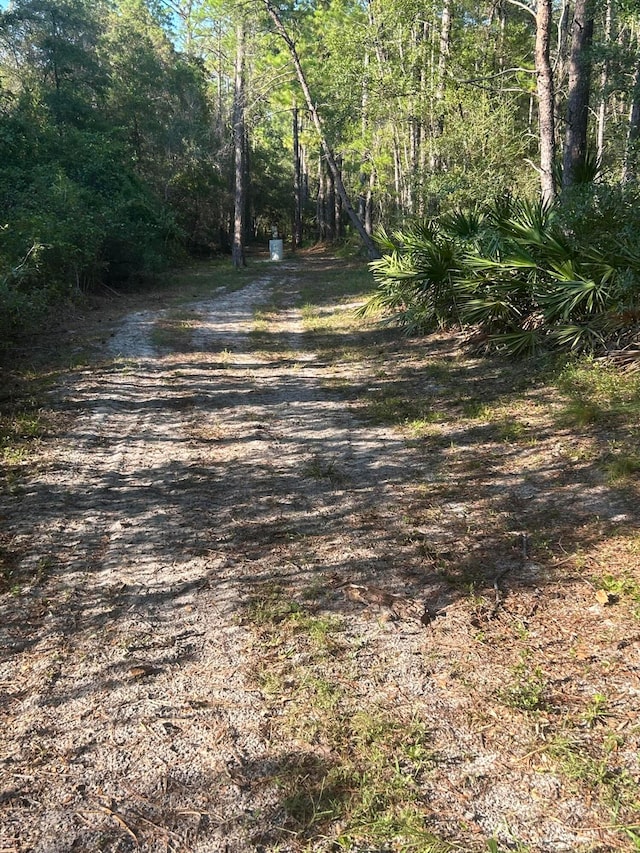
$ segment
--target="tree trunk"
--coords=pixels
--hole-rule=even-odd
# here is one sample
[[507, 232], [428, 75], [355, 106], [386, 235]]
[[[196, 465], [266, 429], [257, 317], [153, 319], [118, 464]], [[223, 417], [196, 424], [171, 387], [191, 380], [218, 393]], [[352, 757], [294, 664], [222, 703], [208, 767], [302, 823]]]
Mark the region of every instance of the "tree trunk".
[[438, 59], [431, 132], [432, 140], [431, 163], [432, 171], [440, 171], [442, 167], [442, 158], [436, 140], [443, 135], [445, 120], [444, 98], [446, 75], [450, 54], [450, 42], [452, 23], [451, 9], [453, 0], [444, 0], [440, 25]]
[[398, 142], [396, 133], [394, 131], [393, 138], [394, 175], [395, 204], [396, 206], [396, 211], [400, 212], [402, 205], [402, 187], [401, 160]]
[[245, 109], [244, 72], [245, 68], [244, 49], [245, 32], [243, 22], [237, 24], [236, 33], [236, 48], [233, 119], [234, 173], [234, 211], [232, 253], [233, 266], [237, 269], [245, 265], [244, 246], [244, 228], [246, 191], [244, 161], [245, 137]]
[[436, 99], [441, 102], [444, 96], [445, 79], [450, 52], [450, 40], [452, 24], [451, 9], [451, 0], [445, 0], [442, 11], [440, 35], [437, 84], [436, 93]]
[[325, 195], [325, 215], [327, 226], [327, 240], [334, 243], [335, 237], [335, 180], [330, 170], [325, 170], [325, 184], [326, 188]]
[[552, 68], [550, 62], [550, 45], [552, 14], [552, 0], [538, 0], [536, 19], [535, 64], [537, 81], [540, 147], [540, 171], [542, 200], [546, 203], [552, 203], [556, 197], [556, 191], [553, 174], [555, 153], [554, 85]]
[[365, 204], [365, 208], [364, 223], [368, 234], [373, 234], [373, 193], [375, 186], [376, 174], [373, 164], [371, 164], [371, 170], [369, 178], [369, 184], [366, 195]]
[[321, 155], [318, 160], [318, 190], [316, 200], [317, 238], [319, 242], [325, 242], [327, 234], [326, 211], [325, 188], [325, 180], [323, 159]]
[[418, 154], [418, 203], [417, 212], [419, 216], [423, 217], [425, 212], [424, 197], [424, 184], [427, 159], [428, 138], [427, 131], [428, 123], [425, 119], [428, 115], [429, 108], [428, 101], [428, 74], [429, 70], [426, 53], [426, 48], [430, 38], [428, 22], [424, 19], [421, 44], [422, 48], [422, 59], [420, 67], [419, 90], [420, 88], [419, 109], [421, 117], [419, 129]]
[[293, 144], [294, 166], [294, 213], [292, 235], [292, 245], [294, 250], [300, 248], [302, 244], [302, 179], [301, 160], [299, 138], [299, 128], [298, 109], [294, 105], [293, 114]]
[[[607, 114], [608, 91], [610, 64], [608, 56], [603, 63], [600, 79], [600, 102], [598, 112], [597, 155], [598, 162], [602, 163], [604, 155], [605, 143], [605, 130]], [[612, 41], [613, 20], [613, 0], [606, 0], [605, 23], [605, 43], [608, 48]]]
[[379, 258], [380, 254], [372, 238], [366, 231], [363, 224], [356, 214], [347, 194], [331, 148], [324, 133], [321, 120], [308, 86], [306, 78], [294, 43], [291, 39], [276, 9], [271, 5], [270, 0], [263, 0], [268, 13], [274, 23], [276, 30], [285, 42], [289, 50], [307, 106], [322, 146], [325, 158], [334, 180], [336, 189], [340, 195], [344, 209], [361, 239], [371, 259]]
[[593, 37], [594, 21], [591, 0], [576, 0], [572, 30], [565, 140], [563, 163], [563, 190], [573, 186], [577, 181], [586, 161], [590, 78], [592, 65], [589, 53]]
[[[335, 240], [339, 241], [343, 237], [342, 216], [342, 201], [339, 193], [334, 191], [334, 230]], [[340, 158], [337, 158], [336, 161], [340, 174], [342, 173], [342, 162]]]
[[626, 145], [622, 174], [622, 183], [628, 183], [636, 179], [636, 169], [637, 161], [636, 146], [638, 138], [640, 135], [640, 65], [638, 65], [634, 77], [634, 81], [631, 104], [629, 111]]

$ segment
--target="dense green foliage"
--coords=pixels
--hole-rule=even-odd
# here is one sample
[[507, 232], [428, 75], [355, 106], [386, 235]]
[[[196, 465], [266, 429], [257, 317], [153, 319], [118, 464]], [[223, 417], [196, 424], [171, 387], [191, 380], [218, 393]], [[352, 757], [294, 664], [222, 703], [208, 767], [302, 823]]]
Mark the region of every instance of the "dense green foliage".
[[191, 137], [196, 129], [206, 135], [207, 112], [202, 71], [178, 56], [143, 4], [133, 0], [116, 11], [100, 3], [90, 5], [80, 0], [23, 0], [1, 16], [3, 71], [0, 110], [0, 188], [2, 227], [0, 234], [0, 284], [3, 306], [0, 334], [6, 335], [13, 328], [35, 320], [47, 304], [98, 281], [114, 283], [158, 269], [176, 254], [190, 224], [188, 208], [180, 204], [179, 188], [164, 192], [176, 180], [175, 159], [187, 170], [192, 152], [180, 133], [180, 123], [189, 122]]
[[390, 320], [403, 326], [410, 332], [425, 332], [437, 327], [466, 326], [477, 328], [478, 339], [522, 356], [549, 347], [578, 351], [592, 350], [636, 324], [640, 315], [640, 234], [638, 193], [630, 191], [613, 193], [606, 188], [580, 188], [563, 207], [506, 198], [486, 208], [475, 207], [442, 216], [424, 226], [379, 236], [386, 255], [371, 265], [380, 287], [366, 310], [382, 310]]
[[[564, 193], [558, 207], [526, 225], [540, 191], [541, 135], [535, 54], [538, 32], [533, 3], [472, 0], [314, 0], [276, 6], [299, 56], [343, 184], [369, 235], [377, 227], [400, 231], [386, 248], [389, 257], [376, 271], [382, 286], [378, 300], [410, 328], [426, 328], [433, 322], [470, 322], [524, 350], [552, 340], [580, 348], [609, 334], [615, 313], [635, 311], [637, 153], [640, 136], [640, 10], [636, 1], [609, 0], [594, 7], [594, 39], [584, 59], [589, 68], [587, 155], [574, 169], [584, 188]], [[237, 208], [236, 76], [237, 32], [245, 32], [242, 103], [244, 232], [265, 240], [274, 225], [288, 238], [294, 208], [294, 143], [297, 139], [298, 197], [305, 239], [350, 239], [348, 219], [298, 82], [285, 40], [274, 32], [266, 1], [240, 5], [217, 0], [14, 0], [0, 16], [0, 336], [37, 321], [50, 303], [102, 282], [115, 288], [136, 281], [185, 256], [230, 249]], [[570, 91], [571, 29], [574, 1], [564, 17], [553, 7], [551, 49], [555, 108], [556, 188], [561, 187], [562, 137]], [[436, 285], [410, 297], [413, 268]], [[524, 199], [505, 213], [492, 202], [496, 197]]]

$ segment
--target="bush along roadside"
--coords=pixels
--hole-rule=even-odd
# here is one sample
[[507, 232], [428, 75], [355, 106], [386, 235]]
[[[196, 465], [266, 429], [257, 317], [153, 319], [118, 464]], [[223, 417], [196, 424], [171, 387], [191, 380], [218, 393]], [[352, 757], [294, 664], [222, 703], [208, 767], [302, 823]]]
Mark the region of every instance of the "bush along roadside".
[[[475, 341], [522, 357], [546, 349], [580, 352], [613, 349], [640, 349], [640, 246], [627, 221], [631, 208], [627, 198], [616, 207], [605, 190], [589, 190], [589, 197], [561, 207], [523, 200], [501, 199], [486, 209], [472, 207], [447, 214], [425, 224], [377, 237], [384, 257], [370, 264], [378, 286], [377, 291], [362, 310], [364, 314], [382, 313], [385, 321], [402, 325], [408, 333], [423, 333], [438, 328], [465, 328], [476, 330]], [[587, 224], [590, 218], [599, 223], [598, 240]]]

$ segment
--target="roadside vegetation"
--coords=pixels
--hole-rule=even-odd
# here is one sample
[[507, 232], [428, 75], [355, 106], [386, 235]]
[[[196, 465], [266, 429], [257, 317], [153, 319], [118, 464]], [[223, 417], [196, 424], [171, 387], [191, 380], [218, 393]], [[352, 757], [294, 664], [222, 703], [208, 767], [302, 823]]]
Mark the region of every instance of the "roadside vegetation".
[[573, 206], [524, 201], [507, 198], [490, 206], [463, 208], [414, 229], [400, 230], [391, 237], [380, 235], [385, 257], [372, 265], [379, 286], [366, 311], [384, 311], [388, 319], [413, 334], [441, 328], [464, 328], [472, 332], [479, 347], [499, 349], [520, 358], [545, 350], [580, 352], [612, 349], [630, 351], [630, 359], [637, 359], [640, 324], [640, 246], [637, 241], [638, 229], [634, 223], [635, 194], [588, 187], [574, 192]]

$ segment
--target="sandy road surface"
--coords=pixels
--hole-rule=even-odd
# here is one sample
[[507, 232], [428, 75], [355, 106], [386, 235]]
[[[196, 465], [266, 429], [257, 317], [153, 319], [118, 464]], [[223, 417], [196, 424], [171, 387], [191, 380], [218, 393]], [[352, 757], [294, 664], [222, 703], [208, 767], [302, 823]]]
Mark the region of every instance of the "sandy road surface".
[[[4, 701], [2, 851], [124, 850], [139, 844], [153, 849], [248, 850], [262, 811], [276, 803], [269, 779], [269, 746], [262, 733], [267, 712], [254, 685], [248, 684], [246, 629], [239, 623], [238, 608], [255, 583], [280, 574], [312, 577], [320, 567], [303, 552], [294, 563], [279, 564], [278, 544], [290, 529], [310, 533], [331, 526], [337, 549], [332, 555], [337, 568], [347, 559], [377, 557], [370, 531], [345, 538], [343, 526], [354, 511], [378, 504], [405, 473], [407, 461], [402, 442], [381, 430], [364, 433], [320, 387], [321, 368], [307, 352], [294, 356], [301, 329], [296, 311], [285, 312], [276, 333], [285, 336], [294, 352], [290, 361], [273, 363], [251, 352], [249, 337], [254, 313], [277, 278], [273, 272], [240, 291], [195, 304], [193, 347], [189, 353], [162, 355], [152, 345], [153, 310], [131, 314], [110, 343], [115, 360], [109, 368], [81, 372], [63, 392], [65, 406], [78, 413], [72, 430], [56, 454], [28, 484], [14, 522], [15, 537], [29, 542], [28, 560], [49, 579], [44, 588], [3, 601], [2, 630], [7, 650], [1, 677]], [[338, 467], [350, 484], [341, 490], [303, 476], [304, 467], [321, 458]], [[235, 781], [236, 770], [249, 762], [264, 783], [248, 787]]]
[[[109, 357], [102, 366], [76, 373], [57, 393], [58, 405], [73, 415], [69, 432], [0, 504], [3, 523], [37, 583], [0, 598], [1, 663], [0, 668], [0, 852], [7, 853], [86, 851], [293, 851], [306, 848], [288, 821], [281, 780], [296, 751], [318, 757], [319, 745], [275, 737], [276, 721], [287, 703], [260, 690], [260, 647], [247, 612], [257, 593], [283, 587], [295, 600], [314, 590], [316, 612], [341, 615], [344, 659], [343, 693], [353, 692], [354, 707], [388, 707], [408, 719], [419, 715], [428, 726], [438, 769], [421, 781], [435, 832], [467, 849], [482, 850], [493, 833], [528, 838], [531, 850], [592, 850], [588, 806], [564, 792], [555, 776], [495, 748], [464, 684], [456, 688], [457, 659], [484, 670], [469, 608], [457, 611], [440, 579], [425, 570], [416, 542], [408, 542], [403, 517], [412, 483], [429, 483], [428, 463], [391, 430], [358, 420], [333, 387], [352, 379], [350, 365], [329, 364], [305, 345], [300, 312], [284, 306], [267, 328], [273, 347], [258, 349], [252, 336], [256, 309], [269, 302], [273, 288], [292, 289], [301, 268], [284, 264], [266, 270], [240, 291], [216, 293], [187, 307], [190, 336], [177, 350], [159, 349], [154, 329], [168, 314], [152, 309], [128, 315], [111, 340]], [[442, 514], [464, 529], [464, 508], [453, 504]], [[430, 524], [429, 542], [448, 536], [445, 521]], [[425, 625], [425, 604], [433, 615], [447, 603], [447, 617]], [[312, 849], [333, 850], [330, 839], [316, 837]], [[531, 752], [512, 730], [513, 751]], [[535, 612], [538, 591], [531, 591], [525, 605]], [[372, 370], [358, 381], [376, 382]]]

